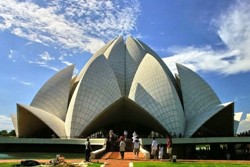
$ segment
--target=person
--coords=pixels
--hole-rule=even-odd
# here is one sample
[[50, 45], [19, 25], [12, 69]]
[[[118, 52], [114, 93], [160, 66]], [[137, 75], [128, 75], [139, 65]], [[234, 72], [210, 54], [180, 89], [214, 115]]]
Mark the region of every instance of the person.
[[167, 135], [167, 143], [166, 144], [167, 148], [166, 146], [167, 154], [169, 155], [169, 159], [171, 162], [172, 156], [172, 139], [170, 135]]
[[57, 160], [59, 164], [62, 163], [66, 162], [65, 161], [65, 160], [64, 156], [60, 155], [58, 157], [57, 155]]
[[[55, 156], [57, 157], [55, 158], [54, 158], [48, 162], [51, 164], [54, 165], [54, 166], [65, 162], [65, 160], [64, 156], [63, 156], [59, 154]], [[28, 164], [27, 166], [29, 166]], [[26, 165], [25, 164], [25, 166], [26, 166]], [[36, 165], [35, 164], [35, 166], [36, 166]]]
[[133, 142], [133, 150], [135, 157], [135, 159], [138, 158], [140, 149], [140, 142], [137, 136], [136, 138]]
[[110, 130], [109, 133], [109, 141], [113, 141], [112, 140], [114, 136], [113, 130]]
[[115, 136], [113, 130], [110, 130], [109, 133], [109, 137], [110, 147], [111, 151], [114, 151], [115, 143]]
[[151, 156], [152, 154], [154, 161], [157, 157], [158, 143], [157, 142], [155, 138], [154, 136], [153, 139], [151, 146]]
[[124, 134], [125, 142], [127, 140], [127, 136], [128, 134], [127, 130], [124, 130]]
[[134, 142], [137, 136], [136, 132], [134, 131], [132, 135], [132, 142]]
[[85, 160], [86, 162], [90, 162], [90, 154], [92, 150], [91, 144], [89, 140], [89, 139], [88, 137], [85, 143]]
[[132, 137], [136, 137], [137, 135], [135, 131], [134, 131], [132, 135], [134, 136]]
[[158, 156], [160, 157], [158, 157], [161, 161], [163, 158], [163, 147], [160, 143], [159, 146], [159, 151]]
[[124, 155], [126, 144], [124, 141], [124, 137], [120, 137], [120, 141], [119, 145], [120, 151], [121, 159], [124, 159]]

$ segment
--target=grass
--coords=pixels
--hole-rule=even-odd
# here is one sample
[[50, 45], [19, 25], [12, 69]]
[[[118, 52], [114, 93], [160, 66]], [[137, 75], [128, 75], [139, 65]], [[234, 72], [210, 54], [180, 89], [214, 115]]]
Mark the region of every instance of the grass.
[[0, 153], [0, 159], [50, 159], [55, 158], [57, 154], [61, 154], [62, 155], [67, 159], [84, 159], [85, 155], [84, 153], [67, 153], [53, 152], [55, 153], [47, 152], [8, 152], [4, 153]]
[[12, 167], [16, 164], [18, 163], [12, 163], [14, 162], [10, 163], [0, 163], [0, 167]]
[[134, 167], [178, 167], [198, 167], [196, 166], [203, 167], [248, 167], [249, 165], [250, 164], [232, 163], [220, 163], [204, 162], [205, 163], [197, 162], [177, 162], [175, 163], [171, 162], [135, 162], [133, 163]]
[[[233, 163], [222, 163], [204, 162], [175, 162], [177, 163], [169, 162], [135, 162], [133, 163], [134, 167], [249, 167], [249, 164], [239, 163], [241, 162]], [[19, 163], [12, 162], [9, 162], [5, 163], [0, 163], [0, 167], [12, 167]], [[55, 165], [58, 167], [79, 167], [79, 165], [73, 164], [63, 164], [59, 165]], [[89, 162], [88, 167], [99, 167], [103, 164], [101, 163], [90, 163]], [[39, 166], [42, 167], [43, 165]], [[48, 165], [45, 166], [48, 167]], [[50, 166], [53, 167], [53, 165]]]
[[104, 163], [90, 163], [92, 164], [88, 164], [88, 167], [99, 167]]

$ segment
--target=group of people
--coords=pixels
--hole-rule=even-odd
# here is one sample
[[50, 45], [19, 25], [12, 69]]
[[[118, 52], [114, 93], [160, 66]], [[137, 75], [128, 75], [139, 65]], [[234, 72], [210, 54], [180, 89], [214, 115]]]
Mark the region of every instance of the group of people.
[[[140, 144], [139, 139], [135, 131], [133, 134], [132, 140], [133, 146], [133, 152], [135, 156], [135, 158], [138, 158], [140, 149]], [[121, 158], [122, 159], [124, 159], [124, 154], [126, 146], [126, 142], [125, 142], [127, 139], [127, 134], [128, 134], [126, 130], [124, 132], [124, 136], [121, 136], [120, 139], [119, 147]]]
[[140, 142], [138, 136], [135, 131], [134, 131], [132, 135], [133, 135], [132, 139], [133, 147], [133, 152], [135, 156], [136, 160], [138, 158], [140, 149]]
[[[126, 146], [126, 142], [128, 133], [125, 129], [124, 133], [124, 136], [120, 136], [119, 141], [119, 148], [121, 159], [124, 159], [124, 155]], [[133, 134], [132, 140], [133, 144], [133, 151], [135, 155], [135, 158], [138, 158], [139, 155], [140, 145], [139, 139], [135, 131]], [[91, 145], [89, 141], [89, 139], [88, 137], [85, 143], [85, 161], [88, 162], [90, 161], [90, 154], [92, 150]], [[111, 149], [112, 151], [115, 144], [116, 136], [113, 131], [114, 130], [110, 130], [108, 139], [111, 144]]]
[[[160, 143], [159, 145], [157, 141], [154, 136], [153, 139], [151, 146], [151, 154], [154, 160], [155, 159], [163, 159], [163, 147]], [[140, 149], [140, 142], [138, 136], [134, 130], [132, 136], [133, 152], [135, 156], [135, 159], [137, 159], [139, 155]], [[121, 159], [124, 159], [124, 155], [126, 147], [126, 141], [128, 136], [128, 132], [125, 130], [123, 136], [120, 136], [119, 141], [119, 148]], [[167, 135], [166, 146], [166, 152], [169, 157], [169, 160], [173, 159], [172, 158], [172, 139], [171, 135]], [[88, 137], [85, 143], [85, 150], [86, 148], [85, 155], [85, 161], [88, 162], [90, 161], [90, 154], [92, 150], [91, 145], [89, 141], [89, 139]], [[111, 143], [115, 143], [115, 136], [113, 130], [110, 130], [109, 133], [109, 140]]]
[[[159, 145], [157, 141], [154, 136], [153, 139], [151, 146], [151, 155], [152, 155], [154, 160], [157, 159], [157, 152], [158, 154], [158, 159], [162, 160], [163, 158], [163, 147], [160, 143]], [[167, 135], [166, 148], [166, 152], [169, 157], [170, 162], [172, 159], [172, 139], [170, 135]]]
[[[160, 143], [159, 145], [157, 141], [154, 136], [153, 139], [151, 146], [151, 154], [154, 160], [158, 158], [159, 159], [162, 160], [163, 158], [163, 147]], [[132, 140], [133, 146], [133, 152], [135, 156], [135, 159], [137, 159], [139, 155], [140, 147], [140, 142], [138, 137], [135, 131], [133, 134]], [[171, 135], [167, 135], [166, 144], [166, 152], [168, 156], [170, 161], [172, 160], [172, 139]], [[126, 144], [124, 140], [126, 139], [127, 132], [125, 132], [126, 135], [120, 137], [120, 141], [119, 145], [120, 151], [121, 159], [124, 159], [124, 155]], [[158, 157], [157, 156], [158, 154]]]

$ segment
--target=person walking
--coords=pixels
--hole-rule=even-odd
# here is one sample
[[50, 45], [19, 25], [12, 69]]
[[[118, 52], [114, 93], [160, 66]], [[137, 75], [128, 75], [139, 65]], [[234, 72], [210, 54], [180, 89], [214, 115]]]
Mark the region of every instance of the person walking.
[[163, 159], [163, 147], [160, 143], [159, 146], [158, 158], [161, 160]]
[[134, 131], [132, 135], [132, 141], [134, 141], [136, 139], [137, 135], [135, 131]]
[[167, 147], [166, 148], [167, 153], [169, 156], [169, 161], [173, 160], [172, 159], [172, 140], [171, 135], [167, 135], [167, 139], [166, 144]]
[[85, 160], [86, 162], [90, 162], [90, 154], [92, 150], [91, 144], [89, 140], [89, 139], [88, 137], [85, 143]]
[[140, 142], [137, 136], [133, 142], [133, 150], [135, 157], [135, 159], [137, 159], [139, 155], [140, 147]]
[[126, 141], [127, 140], [128, 132], [125, 128], [124, 133], [124, 140]]
[[158, 143], [157, 142], [155, 138], [154, 136], [153, 139], [151, 146], [151, 156], [152, 154], [154, 161], [157, 157]]
[[120, 150], [121, 159], [124, 159], [124, 155], [126, 144], [124, 141], [124, 137], [120, 137], [120, 141], [121, 140], [119, 144]]
[[112, 129], [111, 131], [110, 129], [109, 134], [109, 139], [108, 137], [110, 147], [110, 151], [114, 151], [115, 149], [115, 135]]

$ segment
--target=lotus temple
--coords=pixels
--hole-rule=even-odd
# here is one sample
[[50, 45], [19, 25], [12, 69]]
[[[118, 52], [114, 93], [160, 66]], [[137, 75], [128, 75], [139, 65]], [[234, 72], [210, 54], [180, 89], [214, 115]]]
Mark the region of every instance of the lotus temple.
[[[158, 142], [164, 144], [166, 140], [165, 136], [169, 134], [173, 136], [174, 147], [173, 152], [184, 158], [195, 158], [194, 156], [198, 155], [197, 150], [204, 148], [209, 152], [209, 155], [222, 158], [221, 150], [225, 148], [236, 158], [241, 158], [243, 155], [236, 152], [243, 151], [239, 148], [249, 144], [250, 138], [246, 137], [239, 138], [235, 137], [236, 130], [239, 122], [234, 120], [234, 102], [222, 103], [210, 85], [196, 73], [184, 65], [176, 63], [177, 73], [173, 74], [168, 67], [158, 55], [148, 46], [140, 40], [130, 37], [117, 37], [98, 50], [88, 61], [78, 75], [74, 75], [74, 65], [71, 65], [58, 72], [47, 81], [44, 84], [37, 93], [30, 104], [17, 104], [17, 113], [12, 118], [17, 138], [15, 141], [9, 141], [15, 139], [9, 139], [1, 142], [9, 145], [18, 144], [20, 149], [20, 144], [27, 145], [27, 144], [38, 147], [42, 150], [45, 145], [57, 145], [64, 144], [64, 148], [67, 146], [71, 148], [75, 145], [74, 151], [78, 150], [83, 151], [79, 147], [87, 137], [100, 134], [103, 141], [92, 139], [92, 145], [99, 145], [104, 150], [106, 150], [106, 137], [111, 129], [118, 135], [123, 135], [125, 128], [131, 135], [135, 130], [141, 139], [142, 146], [139, 150], [150, 156], [147, 147], [149, 147], [152, 141], [151, 137], [156, 135], [158, 138]], [[0, 149], [8, 149], [0, 144]], [[53, 138], [58, 140], [50, 140]]]
[[[137, 132], [142, 136], [147, 137], [151, 132], [155, 132], [164, 136], [167, 134], [173, 134], [188, 138], [201, 136], [205, 137], [224, 136], [234, 136], [234, 102], [222, 103], [212, 88], [197, 74], [188, 68], [181, 64], [176, 64], [178, 74], [172, 74], [168, 67], [158, 55], [148, 46], [139, 40], [129, 37], [125, 40], [120, 36], [105, 45], [92, 56], [78, 75], [73, 75], [74, 65], [69, 66], [52, 76], [39, 90], [29, 105], [25, 104], [17, 104], [17, 114], [12, 116], [17, 137], [27, 138], [32, 137], [51, 137], [52, 134], [59, 138], [77, 138], [86, 137], [101, 131], [107, 131], [111, 129], [121, 134], [124, 129]], [[222, 121], [228, 126], [220, 126]]]

